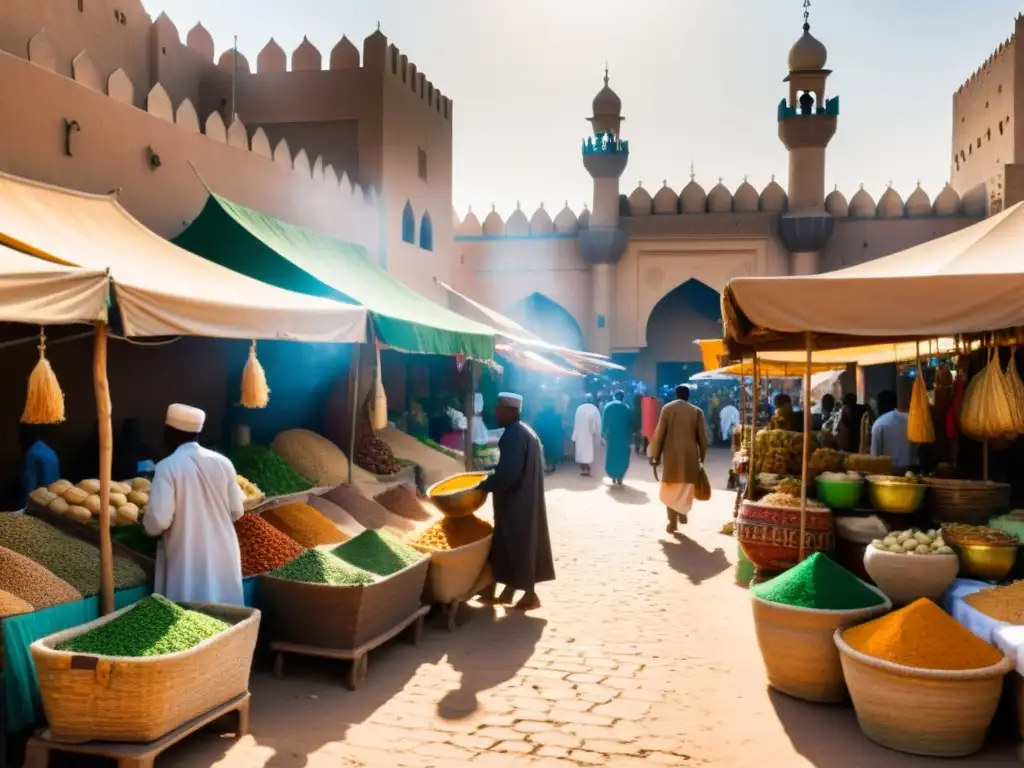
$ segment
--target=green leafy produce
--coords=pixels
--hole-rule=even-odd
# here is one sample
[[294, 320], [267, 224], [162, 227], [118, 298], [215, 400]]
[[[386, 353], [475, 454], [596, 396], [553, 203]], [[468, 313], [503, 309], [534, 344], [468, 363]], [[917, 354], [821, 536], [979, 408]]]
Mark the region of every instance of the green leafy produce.
[[93, 630], [59, 645], [56, 650], [107, 656], [134, 657], [151, 657], [186, 651], [229, 628], [229, 624], [202, 613], [185, 609], [159, 595], [154, 595], [144, 599], [119, 617]]
[[389, 576], [414, 564], [427, 556], [384, 531], [368, 529], [331, 551], [335, 556], [348, 563], [371, 573], [384, 577]]
[[287, 564], [271, 572], [270, 576], [291, 581], [338, 586], [358, 586], [374, 583], [377, 579], [373, 574], [341, 560], [330, 553], [315, 549], [310, 549]]
[[794, 567], [773, 579], [750, 588], [750, 593], [764, 600], [796, 607], [825, 610], [850, 610], [878, 606], [884, 602], [883, 598], [853, 574], [818, 551]]
[[[111, 527], [111, 538], [117, 542], [140, 554], [152, 559], [156, 559], [159, 537], [149, 537], [141, 523], [136, 523]], [[99, 523], [93, 520], [86, 524], [95, 530], [99, 530]]]
[[237, 474], [242, 475], [255, 484], [268, 496], [278, 496], [305, 491], [313, 487], [313, 483], [300, 475], [282, 458], [266, 447], [257, 445], [235, 447], [228, 455], [234, 466]]
[[428, 447], [444, 454], [451, 458], [458, 460], [462, 460], [462, 455], [444, 446], [429, 438], [423, 437], [417, 437], [416, 439], [424, 445]]

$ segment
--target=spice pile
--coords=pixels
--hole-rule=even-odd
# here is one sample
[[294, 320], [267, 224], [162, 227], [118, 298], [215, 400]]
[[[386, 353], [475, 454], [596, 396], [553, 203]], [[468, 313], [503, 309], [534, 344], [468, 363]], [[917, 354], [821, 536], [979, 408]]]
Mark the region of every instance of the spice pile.
[[[767, 495], [757, 502], [760, 505], [782, 507], [795, 508], [799, 509], [801, 506], [801, 499], [799, 495], [778, 491]], [[825, 510], [829, 508], [815, 500], [808, 498], [806, 500], [807, 509], [820, 510]]]
[[246, 577], [274, 570], [290, 562], [303, 553], [303, 547], [255, 513], [246, 513], [234, 525], [240, 547], [242, 575]]
[[958, 545], [1017, 546], [1021, 543], [1016, 537], [1004, 531], [986, 526], [978, 526], [956, 523], [943, 525], [942, 531], [945, 538]]
[[[83, 595], [70, 584], [64, 581], [38, 563], [25, 556], [4, 547], [0, 547], [0, 588], [31, 604], [37, 611], [48, 607], [81, 600]], [[96, 566], [97, 572], [99, 567], [97, 560]]]
[[476, 487], [488, 477], [487, 473], [478, 472], [474, 473], [464, 473], [449, 478], [439, 483], [430, 489], [430, 496], [435, 497], [449, 495], [461, 492]]
[[391, 449], [387, 444], [373, 434], [372, 429], [365, 428], [356, 444], [354, 460], [358, 466], [376, 475], [393, 475], [398, 473], [402, 468]]
[[253, 445], [235, 447], [228, 455], [235, 468], [236, 472], [256, 484], [261, 491], [272, 497], [302, 492], [313, 487], [312, 482], [301, 476], [283, 459], [264, 446]]
[[844, 631], [843, 638], [850, 647], [866, 655], [896, 664], [923, 669], [952, 670], [969, 670], [985, 668], [996, 664], [1003, 658], [1003, 654], [960, 624], [931, 601], [924, 597], [899, 610]]
[[426, 521], [435, 516], [434, 512], [417, 497], [414, 489], [404, 485], [400, 485], [390, 489], [374, 497], [375, 501], [390, 511], [402, 517], [415, 521]]
[[[144, 527], [140, 522], [135, 524], [118, 526], [110, 531], [112, 539], [136, 552], [152, 559], [156, 558], [159, 541], [159, 537], [152, 537], [147, 534]], [[98, 528], [98, 522], [94, 525]]]
[[0, 619], [31, 612], [35, 610], [33, 606], [25, 600], [15, 595], [5, 591], [0, 590]]
[[309, 548], [326, 545], [343, 543], [349, 538], [332, 522], [317, 510], [305, 503], [295, 502], [276, 507], [262, 512], [263, 519], [277, 530], [304, 547]]
[[423, 559], [425, 555], [384, 531], [366, 530], [346, 543], [333, 550], [332, 554], [347, 563], [370, 573], [383, 577], [389, 576], [410, 566]]
[[878, 606], [885, 602], [884, 598], [847, 570], [833, 561], [825, 554], [819, 552], [812, 555], [791, 569], [768, 581], [750, 588], [750, 593], [765, 601], [796, 607], [821, 610], [853, 610]]
[[1018, 581], [1005, 586], [977, 591], [964, 598], [966, 603], [977, 610], [996, 620], [1016, 625], [1024, 624], [1024, 581]]
[[493, 530], [492, 526], [472, 515], [459, 518], [445, 517], [435, 523], [418, 536], [412, 543], [423, 548], [439, 551], [446, 551], [459, 548], [476, 542], [492, 534]]
[[186, 651], [229, 628], [227, 623], [203, 613], [185, 609], [159, 595], [154, 595], [146, 598], [117, 618], [82, 635], [58, 645], [57, 650], [78, 653], [123, 657], [153, 657]]
[[331, 554], [320, 550], [310, 549], [284, 566], [273, 571], [268, 575], [281, 579], [306, 583], [339, 586], [360, 586], [374, 583], [377, 579], [373, 574], [347, 563]]
[[349, 462], [342, 450], [327, 438], [309, 430], [301, 429], [291, 429], [279, 433], [270, 445], [271, 450], [283, 459], [299, 474], [319, 487], [327, 487], [337, 485], [347, 480]]
[[341, 485], [327, 493], [325, 498], [342, 509], [358, 522], [363, 528], [378, 530], [387, 530], [399, 536], [410, 533], [417, 528], [416, 522], [390, 512], [375, 500], [366, 497], [350, 486]]

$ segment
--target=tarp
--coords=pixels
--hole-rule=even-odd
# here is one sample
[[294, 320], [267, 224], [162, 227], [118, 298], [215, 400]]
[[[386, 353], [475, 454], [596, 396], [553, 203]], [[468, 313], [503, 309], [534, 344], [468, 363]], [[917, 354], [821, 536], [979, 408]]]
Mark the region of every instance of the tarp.
[[[905, 342], [889, 344], [868, 344], [863, 346], [847, 347], [812, 351], [812, 370], [829, 370], [850, 364], [864, 366], [911, 362], [917, 359], [919, 351], [921, 356], [950, 354], [956, 351], [956, 341], [951, 338], [941, 338], [930, 342]], [[759, 372], [769, 366], [787, 365], [798, 371], [797, 375], [801, 375], [806, 361], [806, 351], [770, 351], [758, 355]], [[715, 360], [725, 352], [724, 340], [696, 340], [701, 349], [702, 357]], [[747, 359], [743, 364], [749, 366], [751, 360]], [[813, 368], [821, 364], [821, 368]]]
[[490, 360], [494, 353], [494, 330], [467, 319], [421, 295], [373, 263], [363, 247], [289, 223], [245, 207], [211, 193], [202, 212], [174, 242], [212, 261], [265, 283], [312, 296], [320, 296], [365, 307], [369, 312], [377, 339], [386, 346], [407, 352], [465, 356], [477, 360]]
[[746, 349], [799, 349], [804, 346], [803, 333], [814, 332], [816, 346], [823, 348], [908, 339], [923, 339], [1024, 327], [1024, 203], [1019, 203], [996, 215], [959, 231], [897, 253], [850, 268], [812, 276], [733, 278], [723, 294], [723, 313], [730, 350], [735, 355]]
[[22, 253], [0, 245], [0, 321], [45, 325], [106, 322], [110, 280], [106, 272], [99, 270], [88, 270], [56, 264]]
[[[802, 378], [807, 367], [805, 362], [783, 362], [767, 360], [758, 360], [758, 373], [760, 377], [769, 378]], [[749, 360], [696, 374], [690, 379], [701, 380], [713, 379], [717, 377], [748, 377], [753, 375], [753, 362]], [[812, 374], [828, 373], [836, 370], [836, 363], [812, 363], [810, 368]]]
[[45, 259], [90, 270], [109, 270], [126, 336], [140, 337], [188, 335], [225, 338], [297, 340], [315, 342], [364, 342], [366, 338], [366, 310], [325, 299], [315, 299], [269, 286], [207, 261], [159, 237], [131, 216], [112, 195], [92, 195], [0, 174], [0, 243]]

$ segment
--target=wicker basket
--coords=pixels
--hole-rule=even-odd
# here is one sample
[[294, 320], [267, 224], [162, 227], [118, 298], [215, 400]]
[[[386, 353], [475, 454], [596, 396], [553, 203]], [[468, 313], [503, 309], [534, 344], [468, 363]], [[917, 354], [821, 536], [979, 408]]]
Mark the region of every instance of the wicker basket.
[[1001, 697], [1004, 676], [1012, 669], [1010, 660], [1004, 657], [999, 663], [983, 669], [962, 671], [925, 670], [890, 663], [861, 653], [851, 648], [842, 638], [842, 629], [837, 629], [833, 639], [839, 651], [843, 671], [861, 729], [868, 738], [888, 748], [912, 754], [939, 757], [962, 757], [972, 754], [981, 748]]
[[801, 700], [824, 703], [838, 703], [848, 699], [838, 652], [832, 636], [836, 629], [868, 620], [890, 611], [893, 605], [879, 590], [871, 587], [885, 602], [879, 605], [855, 610], [819, 610], [783, 605], [751, 596], [757, 641], [764, 661], [770, 687]]
[[447, 603], [465, 598], [472, 590], [487, 563], [491, 548], [493, 533], [478, 541], [449, 551], [438, 551], [411, 544], [417, 550], [430, 554], [430, 566], [423, 599], [431, 603]]
[[180, 606], [213, 616], [234, 626], [186, 651], [154, 657], [136, 658], [85, 655], [55, 650], [58, 645], [108, 623], [132, 609], [133, 605], [83, 625], [42, 638], [30, 645], [42, 702], [52, 740], [65, 742], [103, 740], [122, 742], [151, 742], [248, 690], [250, 671], [260, 623], [259, 610], [226, 605], [182, 602]]
[[870, 546], [865, 551], [863, 564], [872, 581], [897, 605], [907, 605], [923, 597], [937, 602], [959, 573], [959, 560], [955, 554], [944, 555], [932, 554], [923, 556], [886, 552]]
[[928, 487], [926, 501], [929, 514], [937, 523], [952, 522], [980, 525], [986, 525], [989, 518], [1007, 513], [1010, 509], [1011, 485], [987, 481], [971, 481], [933, 478], [926, 478], [924, 481]]
[[422, 596], [431, 558], [424, 558], [417, 563], [373, 584], [353, 587], [312, 584], [281, 579], [265, 574], [260, 576], [261, 606], [265, 614], [266, 635], [269, 640], [338, 650], [354, 649], [407, 619], [422, 603]]

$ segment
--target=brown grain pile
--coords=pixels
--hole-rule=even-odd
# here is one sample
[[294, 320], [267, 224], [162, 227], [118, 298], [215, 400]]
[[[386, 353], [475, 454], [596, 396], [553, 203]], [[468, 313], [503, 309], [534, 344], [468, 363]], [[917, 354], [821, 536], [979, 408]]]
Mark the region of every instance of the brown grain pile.
[[25, 600], [15, 595], [5, 591], [0, 590], [0, 618], [5, 618], [31, 612], [35, 610], [33, 606]]
[[493, 533], [493, 529], [491, 525], [472, 515], [459, 518], [445, 517], [428, 528], [411, 543], [427, 549], [439, 551], [445, 551], [454, 549], [474, 543]]
[[255, 513], [247, 513], [234, 524], [240, 548], [242, 572], [243, 577], [265, 573], [283, 566], [290, 562], [304, 551], [303, 547]]
[[1016, 625], [1024, 624], [1024, 581], [1018, 581], [1006, 586], [980, 590], [969, 595], [964, 599], [968, 605], [996, 620]]
[[324, 545], [344, 543], [349, 538], [336, 525], [314, 508], [302, 502], [294, 502], [267, 510], [262, 513], [264, 520], [281, 532], [304, 547], [311, 548]]
[[341, 485], [326, 494], [326, 498], [346, 511], [360, 524], [366, 528], [374, 530], [388, 529], [402, 536], [410, 533], [417, 528], [416, 522], [395, 514], [387, 509], [375, 500], [367, 498], [351, 487], [346, 485]]
[[37, 610], [83, 599], [83, 595], [70, 584], [64, 581], [38, 563], [25, 556], [4, 547], [0, 547], [0, 590], [14, 595], [30, 604]]
[[415, 491], [406, 485], [398, 485], [374, 497], [374, 501], [393, 513], [413, 521], [421, 522], [435, 518], [436, 514], [431, 506], [417, 497]]

